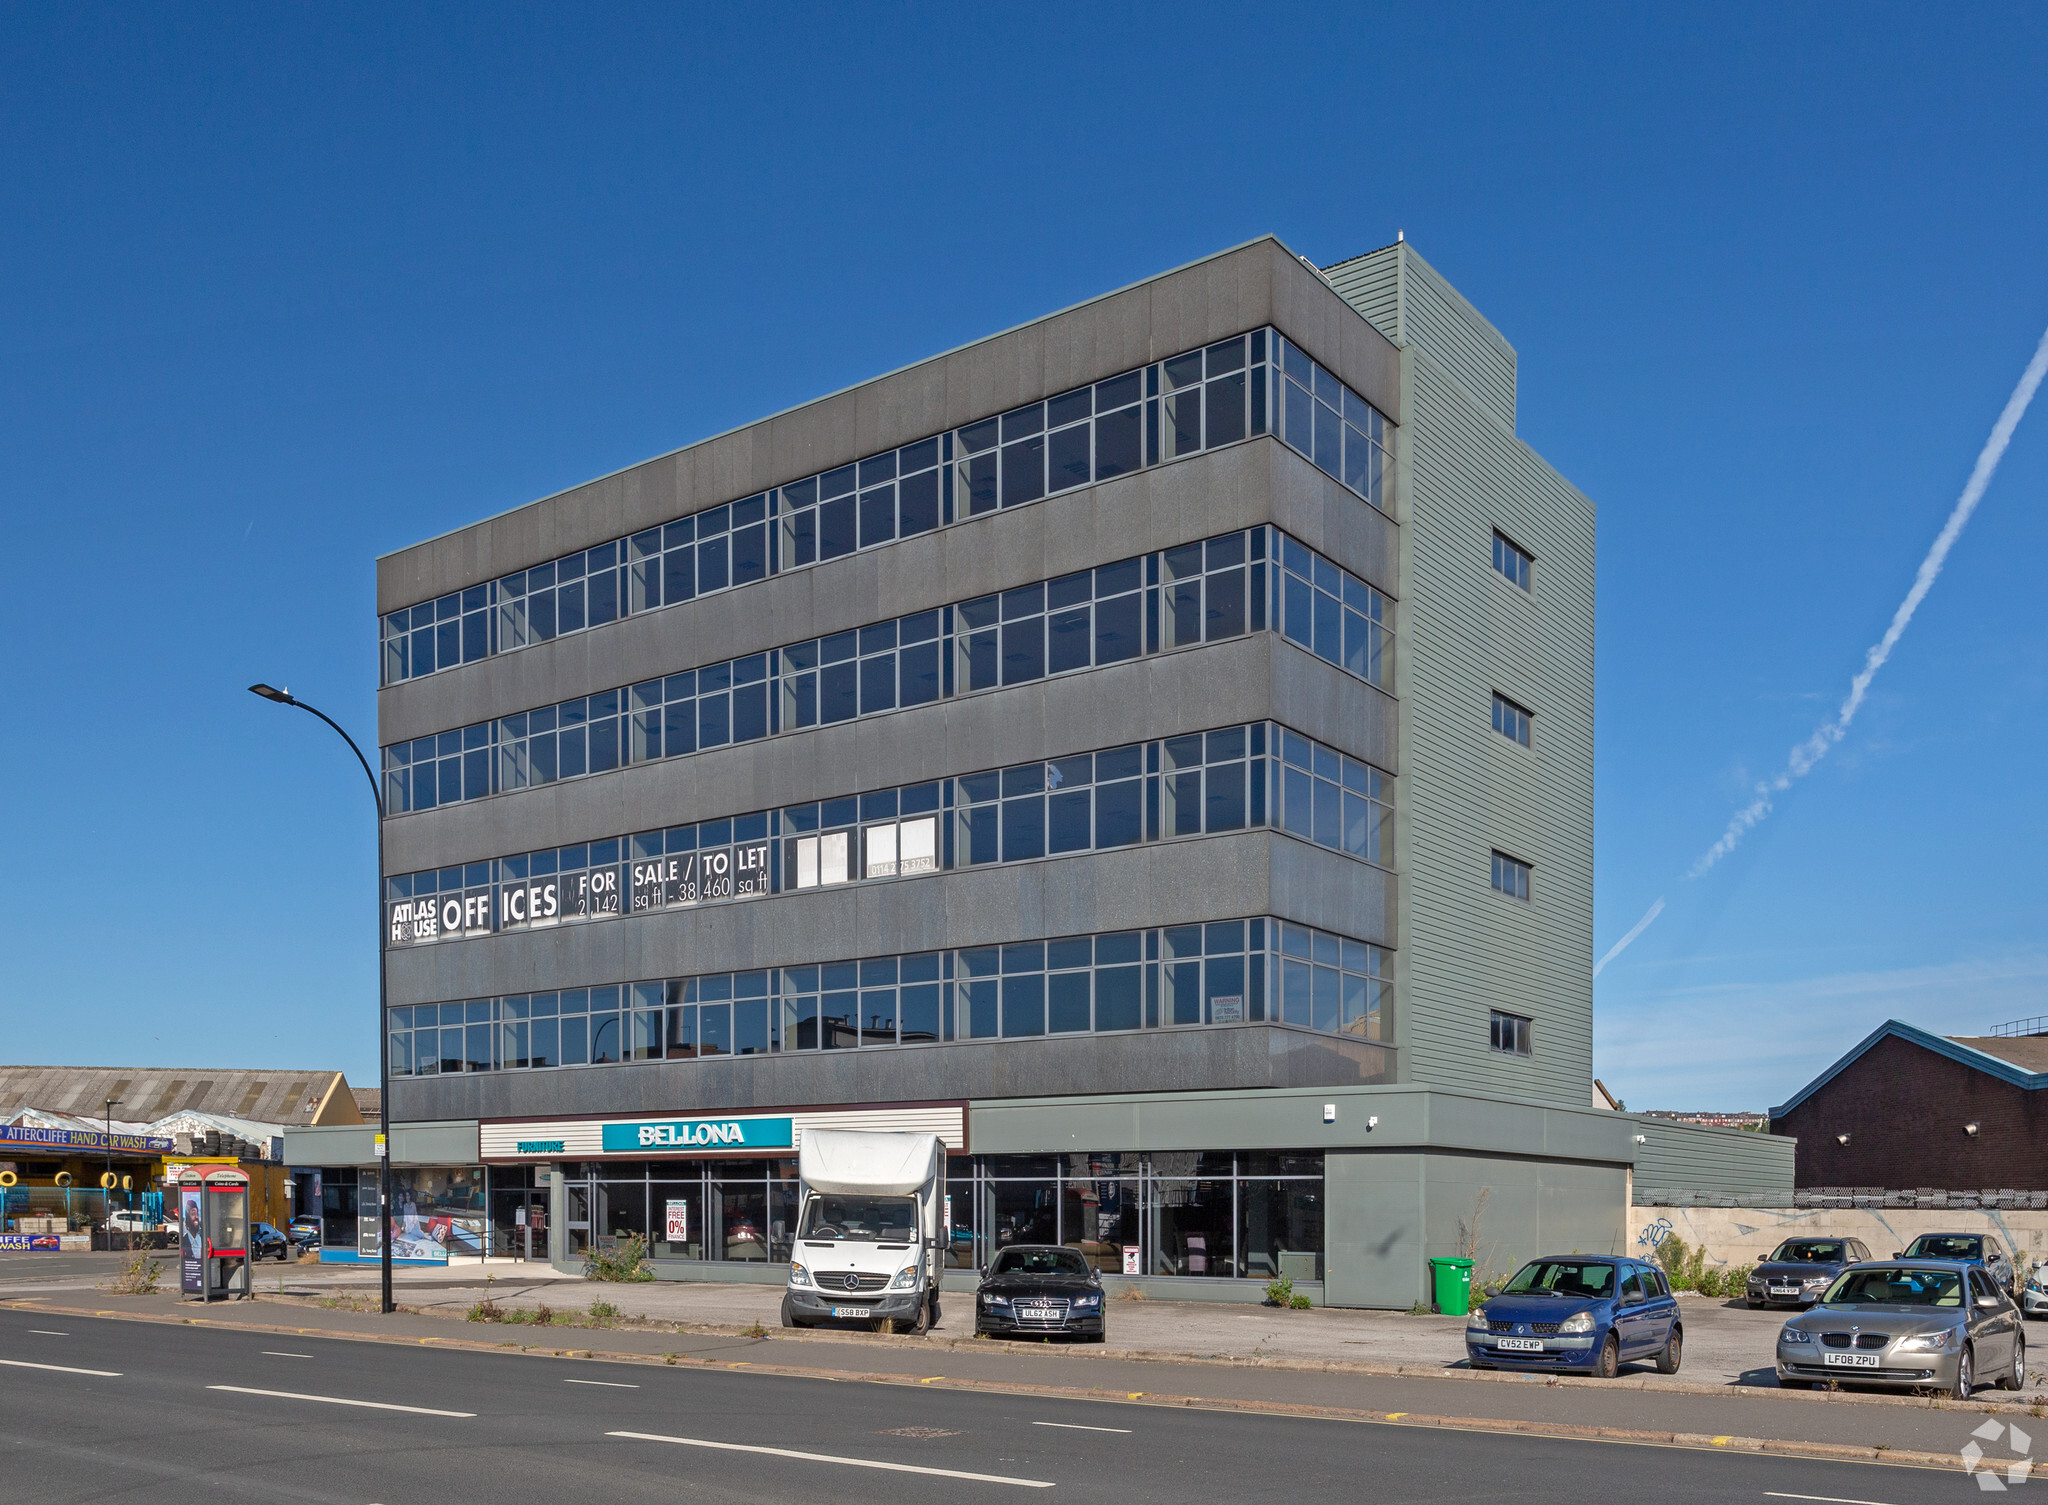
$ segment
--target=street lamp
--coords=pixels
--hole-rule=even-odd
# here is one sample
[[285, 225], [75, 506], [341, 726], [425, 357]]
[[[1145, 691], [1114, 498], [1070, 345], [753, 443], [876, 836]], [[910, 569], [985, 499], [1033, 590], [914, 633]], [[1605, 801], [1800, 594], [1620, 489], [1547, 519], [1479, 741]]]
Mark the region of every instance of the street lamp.
[[106, 1159], [105, 1174], [102, 1185], [103, 1197], [103, 1220], [107, 1233], [108, 1250], [112, 1253], [114, 1228], [111, 1217], [112, 1172], [111, 1167], [111, 1108], [120, 1104], [123, 1100], [111, 1097], [105, 1100], [105, 1113], [106, 1129], [104, 1147]]
[[342, 737], [357, 757], [369, 783], [377, 815], [377, 951], [379, 966], [379, 997], [377, 1050], [380, 1074], [378, 1157], [380, 1173], [379, 1200], [379, 1236], [381, 1272], [381, 1312], [388, 1315], [396, 1311], [393, 1295], [393, 1254], [390, 1233], [390, 1210], [393, 1190], [389, 1130], [389, 1050], [387, 1027], [386, 949], [383, 922], [384, 832], [384, 806], [378, 781], [360, 747], [338, 723], [316, 708], [292, 696], [289, 691], [260, 683], [248, 687], [251, 693], [276, 703], [296, 707], [316, 716]]

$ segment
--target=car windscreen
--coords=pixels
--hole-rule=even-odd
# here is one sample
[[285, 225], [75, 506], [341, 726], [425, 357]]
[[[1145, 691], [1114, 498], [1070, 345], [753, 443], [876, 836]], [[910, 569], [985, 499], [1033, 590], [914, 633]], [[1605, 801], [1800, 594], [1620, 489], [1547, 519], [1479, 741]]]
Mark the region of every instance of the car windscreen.
[[1769, 1258], [1771, 1262], [1846, 1262], [1845, 1246], [1841, 1241], [1789, 1240], [1780, 1245]]
[[1538, 1260], [1524, 1266], [1503, 1289], [1503, 1295], [1550, 1294], [1583, 1298], [1603, 1298], [1611, 1296], [1616, 1288], [1615, 1271], [1612, 1265], [1572, 1260]]
[[1822, 1302], [1829, 1305], [1897, 1305], [1956, 1308], [1962, 1305], [1963, 1282], [1958, 1271], [1886, 1267], [1846, 1271], [1826, 1292]]
[[805, 1240], [910, 1243], [917, 1239], [917, 1200], [909, 1196], [886, 1196], [815, 1194], [806, 1205], [799, 1237]]
[[1976, 1236], [1954, 1235], [1924, 1235], [1915, 1239], [1906, 1252], [1908, 1257], [1935, 1259], [1975, 1260], [1983, 1257], [1982, 1239]]
[[1089, 1274], [1087, 1262], [1080, 1252], [1072, 1249], [1031, 1247], [1007, 1249], [999, 1253], [990, 1267], [989, 1275], [1062, 1275], [1085, 1276]]

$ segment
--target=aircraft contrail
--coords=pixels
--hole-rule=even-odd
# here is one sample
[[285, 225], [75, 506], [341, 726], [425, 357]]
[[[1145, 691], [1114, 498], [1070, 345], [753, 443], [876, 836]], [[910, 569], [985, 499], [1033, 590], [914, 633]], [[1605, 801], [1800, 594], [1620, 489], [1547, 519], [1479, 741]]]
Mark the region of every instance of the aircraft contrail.
[[[1955, 506], [1919, 568], [1911, 588], [1898, 607], [1883, 637], [1870, 650], [1834, 720], [1823, 723], [1808, 739], [1792, 749], [1786, 768], [1771, 780], [1758, 784], [1754, 800], [1733, 817], [1723, 834], [1684, 874], [1688, 880], [1700, 877], [1736, 848], [1743, 836], [1771, 813], [1775, 798], [1811, 771], [1846, 734], [1864, 701], [1873, 679], [1886, 662], [1943, 568], [1948, 555], [1988, 487], [2016, 429], [2048, 371], [2048, 331], [2043, 336], [1991, 432]], [[1594, 967], [1595, 976], [1649, 927], [1665, 906], [1661, 896], [1645, 915]]]
[[1624, 950], [1649, 927], [1664, 909], [1666, 901], [1661, 895], [1636, 925], [1619, 940], [1593, 967], [1593, 976], [1597, 978], [1604, 967]]

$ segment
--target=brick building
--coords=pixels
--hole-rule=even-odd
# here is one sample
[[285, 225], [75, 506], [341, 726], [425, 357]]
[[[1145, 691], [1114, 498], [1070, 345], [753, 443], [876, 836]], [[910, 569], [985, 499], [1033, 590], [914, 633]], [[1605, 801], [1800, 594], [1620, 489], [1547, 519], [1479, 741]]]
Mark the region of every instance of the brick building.
[[1794, 1181], [1801, 1190], [1819, 1187], [2048, 1190], [2048, 1036], [1943, 1037], [1889, 1020], [1771, 1114], [1771, 1133], [1798, 1139]]

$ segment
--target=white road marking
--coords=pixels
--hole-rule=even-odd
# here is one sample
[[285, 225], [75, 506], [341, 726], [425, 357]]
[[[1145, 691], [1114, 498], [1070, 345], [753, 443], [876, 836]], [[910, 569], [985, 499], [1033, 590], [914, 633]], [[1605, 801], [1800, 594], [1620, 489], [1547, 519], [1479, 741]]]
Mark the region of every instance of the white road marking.
[[1130, 1435], [1132, 1429], [1127, 1429], [1041, 1421], [1035, 1421], [1030, 1424], [1039, 1426]]
[[636, 1384], [630, 1384], [618, 1382], [608, 1382], [574, 1379], [566, 1379], [564, 1383], [612, 1388], [641, 1388]]
[[280, 1351], [262, 1351], [265, 1356], [291, 1357], [297, 1359], [310, 1359], [315, 1356], [304, 1354]]
[[1877, 1502], [1847, 1499], [1840, 1497], [1827, 1497], [1802, 1494], [1778, 1492], [1764, 1492], [1764, 1497], [1819, 1502], [1824, 1502], [1824, 1505], [1886, 1505], [1886, 1502]]
[[50, 1330], [41, 1330], [31, 1329], [26, 1331], [30, 1333], [38, 1335], [57, 1336], [69, 1336], [68, 1332], [61, 1332]]
[[209, 1390], [333, 1404], [362, 1408], [457, 1418], [473, 1418], [476, 1413], [413, 1406], [347, 1398], [226, 1385], [209, 1385]]
[[748, 1445], [628, 1431], [614, 1431], [605, 1434], [612, 1437], [660, 1442], [719, 1450], [733, 1451], [881, 1470], [1036, 1488], [1056, 1487], [1054, 1482], [815, 1453], [765, 1446]]
[[121, 1372], [98, 1370], [6, 1359], [0, 1359], [0, 1365], [38, 1370], [70, 1373], [102, 1377], [120, 1377]]

